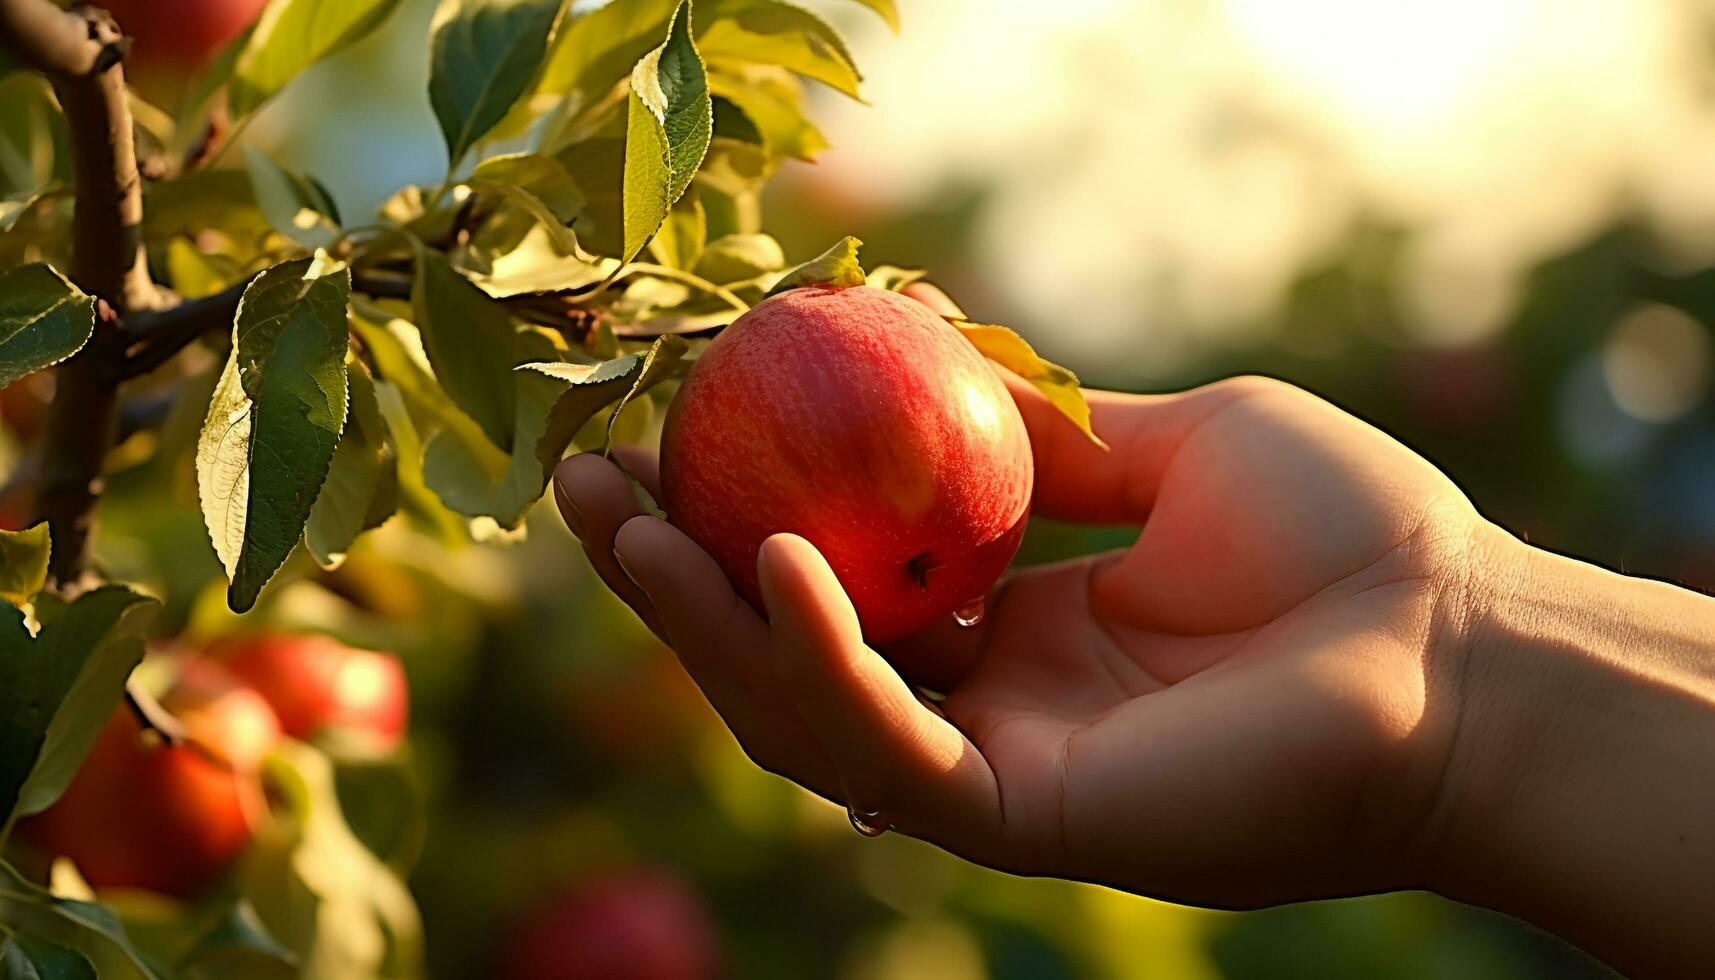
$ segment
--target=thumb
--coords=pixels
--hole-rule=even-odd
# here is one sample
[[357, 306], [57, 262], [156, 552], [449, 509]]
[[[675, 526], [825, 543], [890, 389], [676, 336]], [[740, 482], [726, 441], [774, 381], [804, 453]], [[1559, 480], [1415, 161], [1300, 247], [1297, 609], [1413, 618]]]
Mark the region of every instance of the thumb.
[[759, 553], [758, 573], [770, 621], [771, 645], [777, 671], [806, 724], [831, 759], [853, 810], [881, 814], [878, 820], [967, 856], [996, 853], [1003, 824], [998, 785], [988, 762], [959, 730], [924, 704], [884, 659], [864, 644], [855, 610], [823, 556], [805, 538], [779, 533], [765, 541]]

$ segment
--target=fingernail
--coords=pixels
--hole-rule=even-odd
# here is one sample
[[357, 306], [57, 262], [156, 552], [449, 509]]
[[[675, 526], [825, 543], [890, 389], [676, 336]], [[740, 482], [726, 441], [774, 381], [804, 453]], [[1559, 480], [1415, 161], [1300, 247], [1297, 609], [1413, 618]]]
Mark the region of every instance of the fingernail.
[[581, 514], [572, 498], [564, 489], [561, 483], [556, 479], [553, 483], [557, 502], [561, 510], [562, 515], [571, 531], [581, 539], [584, 533], [584, 528]]

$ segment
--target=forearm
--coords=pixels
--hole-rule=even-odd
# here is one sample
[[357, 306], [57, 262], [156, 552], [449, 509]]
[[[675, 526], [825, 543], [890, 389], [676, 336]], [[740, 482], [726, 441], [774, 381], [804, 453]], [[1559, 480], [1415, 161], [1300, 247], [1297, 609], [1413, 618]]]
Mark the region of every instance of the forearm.
[[1701, 975], [1715, 969], [1715, 599], [1657, 582], [1628, 577], [1522, 545], [1508, 536], [1487, 532], [1466, 644], [1447, 693], [1458, 704], [1440, 815], [1447, 861], [1437, 886], [1455, 897], [1513, 912], [1582, 946], [1628, 973], [1643, 977]]

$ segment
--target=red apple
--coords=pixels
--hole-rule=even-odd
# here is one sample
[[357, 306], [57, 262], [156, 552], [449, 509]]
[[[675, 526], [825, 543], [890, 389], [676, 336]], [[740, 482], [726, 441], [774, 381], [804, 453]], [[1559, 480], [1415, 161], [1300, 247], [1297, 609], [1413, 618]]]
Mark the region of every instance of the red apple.
[[762, 541], [778, 531], [803, 535], [822, 552], [850, 597], [870, 642], [884, 643], [916, 631], [983, 596], [1013, 559], [1025, 527], [1033, 480], [1031, 452], [1023, 422], [1004, 386], [979, 352], [942, 318], [917, 301], [893, 292], [862, 286], [843, 289], [817, 286], [791, 290], [759, 303], [712, 341], [685, 381], [666, 419], [662, 450], [663, 491], [668, 518], [713, 555], [744, 596], [761, 610], [755, 561]]
[[260, 13], [268, 0], [94, 0], [95, 5], [108, 9], [132, 43], [126, 59], [127, 78], [152, 97], [171, 98], [223, 47], [238, 37]]
[[391, 654], [350, 647], [328, 636], [316, 634], [262, 634], [236, 639], [216, 651], [231, 672], [262, 695], [273, 708], [287, 734], [306, 741], [327, 735], [354, 738], [366, 748], [381, 752], [395, 750], [405, 735], [408, 718], [408, 686], [400, 661]]
[[696, 893], [680, 878], [664, 870], [635, 867], [613, 873], [543, 899], [526, 912], [512, 932], [504, 950], [501, 976], [508, 980], [709, 980], [720, 973], [717, 935]]
[[0, 530], [13, 531], [22, 531], [28, 526], [29, 516], [27, 502], [20, 496], [15, 498], [11, 497], [0, 497]]
[[70, 857], [88, 883], [98, 888], [139, 888], [187, 898], [205, 891], [225, 875], [250, 842], [254, 827], [267, 813], [258, 771], [260, 762], [280, 736], [278, 724], [267, 703], [212, 664], [196, 664], [161, 702], [185, 727], [187, 742], [171, 747], [144, 736], [135, 715], [123, 704], [117, 709], [65, 794], [50, 808], [23, 824], [26, 836], [44, 853]]

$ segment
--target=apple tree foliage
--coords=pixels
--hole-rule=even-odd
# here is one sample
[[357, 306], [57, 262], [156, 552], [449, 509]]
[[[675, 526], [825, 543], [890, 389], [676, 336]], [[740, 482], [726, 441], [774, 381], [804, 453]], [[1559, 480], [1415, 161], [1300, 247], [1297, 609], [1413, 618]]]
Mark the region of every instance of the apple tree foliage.
[[[828, 144], [806, 112], [806, 81], [857, 99], [862, 78], [842, 37], [821, 17], [787, 0], [621, 0], [591, 9], [562, 0], [442, 0], [426, 37], [429, 103], [450, 161], [442, 180], [398, 189], [373, 216], [343, 214], [323, 185], [233, 136], [302, 71], [391, 22], [399, 0], [271, 0], [253, 26], [213, 60], [173, 110], [131, 99], [145, 177], [140, 235], [151, 275], [169, 300], [221, 312], [213, 327], [179, 339], [129, 334], [122, 377], [162, 389], [202, 424], [182, 445], [162, 435], [153, 451], [187, 456], [210, 543], [227, 574], [229, 607], [248, 611], [296, 550], [331, 568], [364, 532], [396, 519], [447, 542], [514, 534], [567, 452], [597, 450], [640, 433], [705, 339], [771, 293], [811, 282], [903, 289], [922, 273], [885, 266], [865, 274], [852, 238], [796, 266], [763, 228], [758, 192], [786, 161], [811, 159]], [[0, 977], [417, 976], [421, 968], [417, 918], [398, 863], [377, 858], [341, 817], [329, 758], [295, 744], [277, 753], [268, 770], [274, 813], [230, 888], [182, 915], [178, 934], [142, 938], [63, 867], [45, 884], [0, 861]], [[122, 583], [53, 583], [47, 524], [0, 535], [0, 842], [19, 819], [50, 806], [71, 779], [142, 657], [152, 599]], [[72, 277], [74, 187], [65, 119], [52, 86], [0, 47], [0, 386], [96, 352], [104, 307]], [[1088, 429], [1076, 381], [1003, 327], [955, 322], [985, 354], [1022, 374]], [[860, 1], [897, 28], [893, 0]]]

